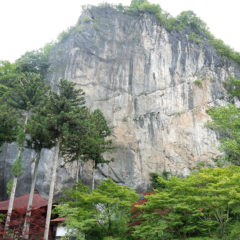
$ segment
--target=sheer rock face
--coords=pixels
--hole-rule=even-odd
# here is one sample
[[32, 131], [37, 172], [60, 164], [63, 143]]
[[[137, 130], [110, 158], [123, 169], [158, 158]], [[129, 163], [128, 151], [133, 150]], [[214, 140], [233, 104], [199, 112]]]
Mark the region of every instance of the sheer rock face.
[[[50, 56], [51, 70], [48, 76], [48, 82], [54, 87], [62, 77], [74, 82], [86, 92], [88, 106], [92, 109], [99, 108], [104, 114], [112, 129], [115, 148], [112, 154], [115, 160], [107, 166], [99, 166], [97, 173], [97, 180], [110, 176], [117, 182], [128, 185], [140, 191], [149, 188], [149, 173], [154, 172], [170, 171], [175, 174], [186, 176], [196, 166], [198, 162], [205, 161], [209, 164], [213, 164], [211, 159], [218, 155], [218, 143], [215, 133], [203, 126], [210, 119], [206, 112], [209, 107], [225, 104], [223, 82], [231, 76], [240, 77], [239, 68], [236, 64], [220, 57], [206, 39], [203, 39], [199, 45], [189, 39], [190, 30], [167, 32], [153, 16], [146, 15], [138, 16], [130, 16], [117, 11], [110, 7], [94, 8], [83, 12], [74, 31], [55, 47]], [[42, 154], [37, 185], [40, 192], [44, 195], [48, 194], [48, 187], [51, 175], [51, 151], [44, 150]], [[75, 162], [74, 166], [69, 166], [65, 169], [59, 168], [56, 193], [60, 191], [61, 187], [72, 183], [75, 177], [77, 168]], [[90, 183], [91, 175], [91, 162], [85, 164], [81, 163], [79, 169], [82, 180]], [[32, 172], [28, 169], [28, 175], [25, 172], [21, 179], [27, 179]], [[29, 180], [24, 184], [30, 184]]]

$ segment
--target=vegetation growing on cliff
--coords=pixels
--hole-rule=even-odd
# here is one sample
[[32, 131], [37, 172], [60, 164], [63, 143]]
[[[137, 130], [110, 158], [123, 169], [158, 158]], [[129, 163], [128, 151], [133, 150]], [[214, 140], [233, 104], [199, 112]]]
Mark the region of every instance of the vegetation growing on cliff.
[[208, 122], [207, 126], [218, 133], [219, 135], [221, 145], [220, 146], [220, 150], [224, 151], [225, 154], [223, 155], [222, 160], [230, 162], [237, 165], [240, 165], [240, 137], [239, 139], [240, 133], [240, 108], [234, 104], [234, 100], [236, 99], [240, 100], [240, 88], [239, 90], [240, 83], [240, 79], [231, 78], [225, 85], [228, 91], [230, 99], [229, 100], [233, 103], [230, 103], [226, 106], [215, 107], [208, 110], [208, 114], [212, 117], [212, 121]]
[[[160, 24], [166, 28], [170, 32], [174, 30], [179, 31], [186, 29], [189, 33], [188, 34], [189, 39], [199, 45], [203, 39], [207, 39], [216, 50], [221, 57], [233, 60], [240, 65], [240, 53], [235, 51], [231, 47], [227, 45], [220, 39], [216, 39], [212, 33], [209, 30], [205, 22], [198, 17], [193, 11], [184, 11], [179, 14], [176, 18], [172, 16], [167, 12], [162, 9], [159, 4], [153, 4], [146, 0], [132, 0], [130, 6], [124, 6], [120, 4], [116, 6], [107, 4], [100, 5], [100, 7], [112, 7], [117, 10], [125, 14], [142, 16], [145, 12], [156, 17], [156, 19], [160, 21]], [[66, 39], [70, 34], [75, 33], [79, 33], [83, 31], [84, 25], [91, 23], [91, 19], [86, 16], [83, 20], [83, 25], [77, 25], [69, 27], [68, 29], [60, 33], [54, 45]], [[100, 30], [98, 26], [96, 26], [96, 22], [93, 22], [93, 25], [96, 30]], [[83, 10], [86, 10], [85, 6]]]
[[176, 18], [172, 17], [169, 13], [166, 12], [161, 9], [160, 5], [156, 4], [152, 4], [146, 0], [132, 0], [132, 1], [129, 7], [123, 7], [117, 8], [125, 13], [129, 14], [134, 13], [140, 15], [144, 13], [149, 13], [153, 15], [158, 19], [159, 19], [161, 24], [169, 31], [175, 30], [178, 31], [185, 29], [189, 29], [193, 32], [188, 36], [193, 39], [193, 34], [194, 32], [194, 39], [197, 44], [200, 44], [202, 37], [206, 37], [215, 48], [218, 53], [223, 57], [231, 59], [240, 64], [240, 53], [233, 50], [230, 46], [226, 45], [223, 41], [214, 37], [210, 32], [205, 22], [204, 22], [198, 17], [196, 15], [193, 11], [185, 11], [179, 14]]

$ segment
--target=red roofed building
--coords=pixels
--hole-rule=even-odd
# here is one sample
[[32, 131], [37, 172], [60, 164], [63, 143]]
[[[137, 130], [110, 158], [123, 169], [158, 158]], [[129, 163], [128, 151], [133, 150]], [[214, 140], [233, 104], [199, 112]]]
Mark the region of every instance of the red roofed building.
[[[18, 197], [15, 198], [13, 206], [13, 210], [22, 209], [26, 209], [27, 207], [29, 196], [29, 194], [25, 194], [25, 195]], [[33, 199], [32, 209], [38, 209], [44, 207], [46, 207], [48, 203], [48, 201], [40, 196], [38, 192], [38, 191], [35, 190], [34, 194]], [[10, 200], [8, 200], [0, 202], [0, 212], [2, 213], [6, 213], [8, 209], [9, 201]]]
[[[38, 192], [36, 190], [33, 197], [32, 212], [30, 220], [31, 225], [30, 226], [29, 237], [30, 235], [29, 239], [43, 239], [43, 236], [45, 224], [47, 208], [48, 201], [40, 196]], [[11, 217], [10, 225], [9, 229], [14, 232], [15, 235], [17, 239], [21, 239], [22, 234], [22, 230], [25, 218], [26, 211], [29, 197], [29, 193], [19, 197], [14, 198], [13, 211]], [[4, 201], [0, 202], [0, 213], [6, 215], [8, 210], [9, 200]], [[1, 223], [0, 226], [0, 238], [3, 233], [4, 225], [4, 220], [1, 226]], [[52, 228], [50, 228], [50, 236], [52, 236]], [[48, 238], [51, 239], [53, 238]]]

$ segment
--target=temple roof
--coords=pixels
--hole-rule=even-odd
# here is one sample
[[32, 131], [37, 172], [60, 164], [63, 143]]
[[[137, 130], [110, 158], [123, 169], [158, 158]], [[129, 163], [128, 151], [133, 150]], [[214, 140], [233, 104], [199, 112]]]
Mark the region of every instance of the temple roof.
[[[27, 194], [17, 197], [15, 197], [13, 206], [13, 210], [18, 209], [28, 208], [27, 207], [29, 196], [29, 194]], [[35, 191], [34, 194], [33, 198], [33, 202], [32, 209], [36, 209], [47, 206], [48, 202], [47, 200], [41, 197], [37, 191]], [[9, 200], [4, 201], [0, 202], [0, 211], [6, 211], [8, 210]]]

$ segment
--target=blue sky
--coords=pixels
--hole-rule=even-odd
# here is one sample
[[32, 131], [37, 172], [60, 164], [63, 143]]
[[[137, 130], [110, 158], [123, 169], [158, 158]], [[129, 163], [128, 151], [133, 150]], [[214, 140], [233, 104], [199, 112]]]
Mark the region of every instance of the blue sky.
[[[58, 34], [70, 26], [75, 24], [81, 13], [81, 6], [88, 4], [98, 5], [99, 3], [106, 2], [115, 4], [120, 3], [124, 5], [129, 5], [131, 0], [90, 0], [86, 1], [80, 0], [0, 0], [0, 29], [1, 33], [0, 42], [0, 59], [5, 60], [14, 61], [27, 51], [33, 50], [43, 47], [45, 43], [55, 40]], [[240, 1], [236, 0], [152, 0], [148, 0], [152, 3], [158, 3], [166, 11], [175, 16], [185, 10], [193, 10], [202, 20], [206, 22], [209, 27], [211, 32], [218, 38], [222, 39], [227, 44], [236, 50], [240, 52], [240, 33], [239, 29], [240, 19]]]

